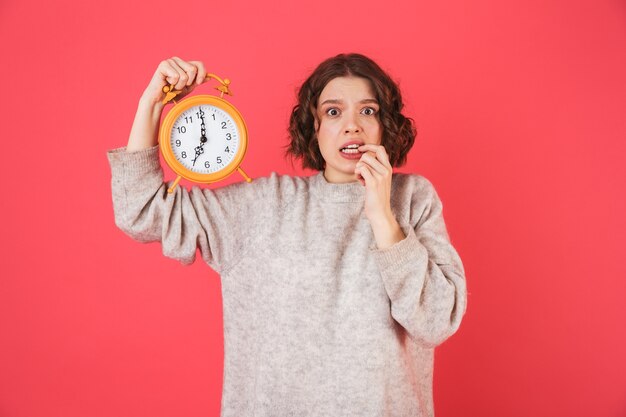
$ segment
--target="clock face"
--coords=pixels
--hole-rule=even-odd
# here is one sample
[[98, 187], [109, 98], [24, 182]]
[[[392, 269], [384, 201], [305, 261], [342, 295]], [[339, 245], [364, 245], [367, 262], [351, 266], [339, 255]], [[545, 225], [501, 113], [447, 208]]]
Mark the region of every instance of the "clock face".
[[185, 167], [191, 171], [201, 174], [210, 174], [220, 171], [232, 162], [240, 145], [240, 133], [234, 120], [229, 113], [215, 106], [208, 104], [202, 104], [191, 107], [182, 113], [174, 122], [170, 136], [170, 145], [176, 159]]

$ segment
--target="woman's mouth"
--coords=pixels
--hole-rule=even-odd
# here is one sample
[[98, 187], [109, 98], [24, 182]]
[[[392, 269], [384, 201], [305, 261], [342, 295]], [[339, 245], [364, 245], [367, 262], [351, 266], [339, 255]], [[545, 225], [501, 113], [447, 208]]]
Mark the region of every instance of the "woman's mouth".
[[348, 145], [348, 146], [341, 149], [341, 152], [348, 154], [354, 154], [359, 153], [359, 149], [358, 151], [359, 145], [357, 144], [351, 144], [353, 145]]
[[352, 144], [340, 149], [341, 156], [345, 158], [345, 159], [349, 159], [351, 160], [356, 159], [360, 159], [360, 158], [362, 154], [358, 149], [360, 145], [356, 144]]

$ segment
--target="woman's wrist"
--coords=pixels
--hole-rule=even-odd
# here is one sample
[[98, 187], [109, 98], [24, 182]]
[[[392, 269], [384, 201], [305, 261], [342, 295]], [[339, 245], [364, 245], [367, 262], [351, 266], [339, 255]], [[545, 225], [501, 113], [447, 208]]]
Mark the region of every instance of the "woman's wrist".
[[156, 99], [148, 96], [142, 95], [139, 101], [138, 110], [147, 111], [153, 113], [157, 113], [159, 117], [164, 107], [164, 105], [160, 99]]
[[381, 216], [376, 220], [370, 222], [378, 248], [382, 250], [390, 247], [406, 238], [406, 237], [395, 217], [392, 215], [388, 216]]

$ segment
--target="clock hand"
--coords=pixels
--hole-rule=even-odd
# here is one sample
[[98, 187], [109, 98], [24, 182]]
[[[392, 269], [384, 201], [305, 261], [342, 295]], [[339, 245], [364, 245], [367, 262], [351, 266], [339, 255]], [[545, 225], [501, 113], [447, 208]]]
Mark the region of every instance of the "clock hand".
[[195, 166], [195, 163], [199, 156], [204, 153], [203, 145], [207, 142], [205, 122], [204, 119], [204, 112], [200, 106], [199, 111], [201, 122], [201, 135], [200, 140], [201, 144], [195, 148], [195, 151], [196, 155], [193, 161], [193, 166]]
[[200, 139], [202, 143], [206, 142], [207, 141], [206, 134], [206, 130], [204, 118], [204, 113], [200, 106], [199, 110], [201, 121], [201, 137]]
[[195, 163], [199, 156], [204, 153], [204, 151], [203, 147], [204, 143], [199, 146], [195, 147], [195, 157], [193, 160], [193, 164], [191, 165], [195, 166]]

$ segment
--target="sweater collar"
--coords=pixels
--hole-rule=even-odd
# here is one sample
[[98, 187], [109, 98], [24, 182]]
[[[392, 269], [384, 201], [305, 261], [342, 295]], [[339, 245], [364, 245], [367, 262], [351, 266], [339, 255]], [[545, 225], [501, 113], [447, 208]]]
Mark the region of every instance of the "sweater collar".
[[365, 188], [361, 183], [357, 181], [349, 183], [329, 183], [324, 176], [323, 171], [320, 171], [318, 174], [311, 176], [311, 189], [313, 193], [325, 201], [338, 202], [363, 202], [365, 197]]

